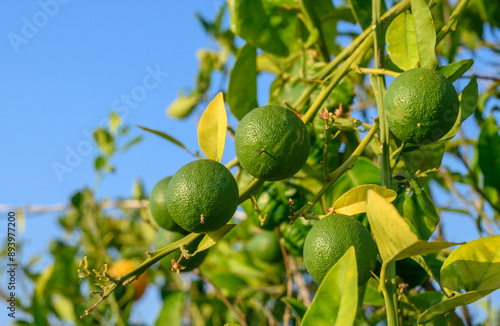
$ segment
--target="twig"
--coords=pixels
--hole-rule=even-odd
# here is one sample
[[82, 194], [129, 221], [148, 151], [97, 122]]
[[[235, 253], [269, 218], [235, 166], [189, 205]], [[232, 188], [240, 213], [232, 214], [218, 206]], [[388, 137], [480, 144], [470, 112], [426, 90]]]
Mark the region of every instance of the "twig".
[[243, 326], [247, 326], [247, 324], [246, 320], [243, 316], [239, 314], [233, 306], [218, 288], [203, 274], [201, 272], [199, 269], [192, 271], [197, 275], [201, 277], [203, 281], [211, 285], [214, 289], [216, 293], [229, 310], [233, 313], [238, 320], [239, 323]]
[[[293, 276], [289, 264], [290, 257], [287, 253], [283, 238], [280, 230], [279, 226], [275, 228], [278, 235], [280, 247], [284, 262], [287, 276], [287, 286], [286, 297], [292, 297], [293, 289], [293, 283], [294, 285]], [[287, 304], [284, 311], [283, 320], [283, 325], [289, 325], [290, 315], [290, 309]]]
[[[60, 204], [38, 205], [34, 205], [14, 206], [6, 204], [0, 204], [0, 211], [19, 211], [33, 213], [47, 213], [63, 211], [70, 209], [73, 206], [70, 204]], [[103, 209], [112, 209], [116, 208], [131, 209], [136, 209], [147, 208], [149, 204], [149, 200], [141, 199], [143, 200], [132, 200], [108, 201], [102, 202], [97, 206]]]
[[386, 75], [390, 76], [395, 77], [399, 76], [400, 73], [382, 68], [376, 69], [372, 68], [368, 68], [356, 67], [354, 70], [359, 73], [366, 74], [382, 75]]

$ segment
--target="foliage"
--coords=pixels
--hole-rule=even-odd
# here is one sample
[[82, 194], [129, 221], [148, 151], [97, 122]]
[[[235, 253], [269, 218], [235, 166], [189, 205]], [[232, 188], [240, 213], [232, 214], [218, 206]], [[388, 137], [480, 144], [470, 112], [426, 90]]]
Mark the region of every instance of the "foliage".
[[[386, 9], [381, 1], [281, 0], [231, 0], [221, 7], [214, 20], [198, 17], [208, 36], [217, 41], [218, 49], [199, 51], [199, 71], [193, 91], [176, 99], [166, 111], [170, 117], [182, 119], [203, 108], [198, 130], [200, 152], [192, 153], [179, 139], [184, 137], [141, 126], [142, 130], [159, 136], [194, 157], [226, 162], [238, 181], [239, 203], [246, 214], [238, 212], [231, 223], [202, 236], [196, 251], [184, 249], [200, 235], [192, 234], [150, 253], [158, 228], [147, 207], [147, 196], [138, 180], [130, 197], [113, 203], [96, 201], [95, 190], [83, 189], [72, 196], [68, 207], [60, 214], [59, 223], [65, 234], [50, 244], [51, 262], [41, 267], [36, 258], [19, 267], [34, 293], [16, 304], [24, 313], [17, 323], [24, 325], [75, 324], [129, 325], [134, 299], [121, 300], [119, 295], [133, 280], [148, 271], [148, 290], [160, 292], [164, 302], [155, 324], [232, 325], [304, 324], [375, 325], [384, 320], [388, 325], [441, 325], [482, 324], [454, 310], [474, 302], [499, 289], [500, 149], [499, 121], [495, 104], [500, 94], [500, 80], [486, 77], [499, 68], [483, 54], [499, 57], [500, 6], [496, 0], [446, 1], [403, 0]], [[270, 183], [251, 178], [240, 166], [237, 159], [223, 161], [227, 130], [233, 137], [237, 122], [257, 106], [257, 92], [268, 92], [270, 105], [279, 105], [295, 111], [308, 128], [311, 150], [306, 163], [292, 178]], [[383, 111], [385, 90], [392, 78], [414, 67], [434, 68], [447, 78], [459, 91], [460, 111], [452, 129], [437, 142], [424, 145], [403, 144], [391, 134]], [[379, 267], [367, 284], [358, 288], [355, 249], [350, 247], [318, 287], [305, 270], [302, 254], [304, 239], [317, 220], [334, 213], [351, 214], [370, 230], [378, 249]], [[94, 161], [98, 181], [114, 171], [113, 157], [140, 142], [140, 138], [126, 140], [128, 127], [121, 125], [120, 117], [112, 112], [109, 128], [98, 128], [93, 134], [101, 152]], [[249, 251], [249, 246], [269, 217], [271, 228], [280, 241], [281, 257], [273, 262], [263, 261]], [[182, 278], [163, 264], [154, 264], [173, 252], [186, 258], [203, 252], [207, 257], [191, 277]], [[447, 242], [446, 229], [459, 214], [470, 218], [477, 227], [478, 239], [467, 243]], [[121, 259], [134, 259], [143, 263], [119, 279], [108, 275], [108, 266]], [[423, 283], [414, 282], [400, 268], [410, 269], [409, 258], [426, 272]], [[211, 81], [216, 74], [230, 79], [227, 88], [217, 90]], [[275, 79], [269, 90], [263, 90], [258, 77], [265, 74]], [[500, 307], [485, 307], [491, 325], [500, 314]], [[214, 99], [205, 109], [198, 104]], [[471, 130], [460, 127], [465, 121]], [[228, 111], [237, 119], [227, 119]]]

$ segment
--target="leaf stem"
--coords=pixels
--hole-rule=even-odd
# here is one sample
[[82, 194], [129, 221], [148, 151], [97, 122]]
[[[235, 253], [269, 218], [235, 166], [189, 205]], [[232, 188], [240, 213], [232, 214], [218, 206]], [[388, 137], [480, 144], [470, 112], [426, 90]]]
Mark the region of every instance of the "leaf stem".
[[397, 303], [397, 286], [395, 280], [395, 264], [394, 260], [389, 262], [385, 262], [382, 264], [380, 278], [380, 287], [384, 297], [385, 304], [387, 316], [387, 320], [388, 326], [399, 326], [399, 321]]
[[451, 31], [455, 31], [458, 23], [459, 17], [465, 9], [467, 6], [469, 2], [469, 0], [461, 0], [457, 6], [454, 10], [448, 21], [440, 30], [436, 36], [436, 45]]
[[359, 67], [355, 68], [355, 71], [361, 74], [365, 74], [382, 75], [386, 75], [390, 76], [395, 77], [399, 76], [400, 73], [382, 68], [381, 69], [367, 68], [366, 68]]
[[239, 198], [239, 204], [243, 203], [245, 201], [255, 194], [265, 182], [264, 180], [256, 179], [255, 179], [240, 193]]

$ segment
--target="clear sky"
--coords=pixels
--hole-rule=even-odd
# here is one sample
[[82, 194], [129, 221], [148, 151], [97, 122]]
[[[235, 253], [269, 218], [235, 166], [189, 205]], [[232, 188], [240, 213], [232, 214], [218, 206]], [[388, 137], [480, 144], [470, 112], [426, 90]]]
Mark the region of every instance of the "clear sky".
[[[68, 203], [72, 193], [94, 183], [93, 160], [98, 152], [96, 146], [88, 147], [87, 135], [104, 120], [117, 105], [128, 108], [124, 124], [138, 124], [165, 131], [186, 143], [193, 150], [197, 150], [196, 133], [196, 115], [183, 122], [174, 121], [166, 116], [165, 109], [183, 87], [188, 89], [194, 86], [197, 63], [196, 52], [200, 47], [212, 48], [216, 45], [209, 40], [195, 16], [196, 11], [208, 18], [213, 18], [222, 1], [110, 1], [93, 4], [82, 1], [42, 0], [38, 1], [1, 1], [0, 6], [0, 120], [0, 203], [14, 205]], [[106, 177], [99, 189], [98, 196], [129, 197], [134, 179], [141, 178], [148, 193], [156, 182], [193, 159], [183, 151], [159, 138], [134, 128], [130, 136], [144, 135], [143, 143], [116, 158], [117, 173]], [[56, 214], [29, 214], [22, 237], [27, 241], [26, 256], [47, 251], [49, 239], [62, 233], [56, 226]], [[159, 291], [149, 291], [135, 317], [150, 324], [159, 311]], [[68, 166], [72, 170], [63, 174], [55, 173], [53, 167], [58, 163]], [[144, 94], [137, 90], [141, 86], [148, 88]], [[3, 312], [0, 316], [0, 322], [6, 317]], [[70, 154], [73, 150], [80, 159]], [[3, 228], [0, 237], [4, 239]]]
[[[174, 99], [182, 87], [189, 88], [194, 86], [197, 63], [196, 52], [200, 47], [212, 48], [216, 45], [207, 36], [195, 16], [196, 11], [211, 19], [222, 4], [222, 0], [200, 1], [105, 1], [98, 5], [76, 0], [59, 0], [23, 1], [7, 0], [0, 2], [0, 176], [0, 204], [18, 205], [67, 203], [74, 192], [94, 183], [93, 160], [98, 152], [95, 146], [88, 147], [88, 135], [118, 106], [126, 109], [124, 124], [138, 124], [165, 131], [182, 141], [193, 151], [198, 149], [196, 138], [197, 113], [181, 123], [165, 116], [165, 109]], [[144, 135], [143, 143], [113, 160], [118, 172], [105, 178], [97, 195], [117, 198], [130, 196], [133, 181], [137, 178], [143, 180], [147, 194], [158, 180], [176, 171], [179, 167], [192, 160], [185, 152], [157, 137], [133, 128], [131, 136]], [[28, 214], [23, 236], [27, 241], [26, 255], [48, 251], [48, 240], [61, 233], [56, 224], [56, 214]], [[156, 318], [160, 305], [158, 291], [148, 291], [134, 315], [138, 321], [149, 323]], [[464, 238], [451, 237], [450, 241], [471, 240], [478, 236], [468, 233]], [[66, 165], [70, 170], [55, 172], [54, 166]], [[228, 161], [233, 155], [227, 153], [222, 161]], [[258, 98], [267, 97], [263, 91]], [[2, 312], [0, 322], [5, 316]]]

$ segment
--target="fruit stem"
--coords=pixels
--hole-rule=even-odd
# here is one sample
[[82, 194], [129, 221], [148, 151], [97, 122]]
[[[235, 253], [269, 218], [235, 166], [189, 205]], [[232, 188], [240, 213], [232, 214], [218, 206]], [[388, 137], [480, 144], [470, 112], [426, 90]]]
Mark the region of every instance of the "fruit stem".
[[463, 0], [459, 2], [457, 6], [454, 10], [448, 21], [440, 30], [437, 34], [436, 37], [436, 46], [446, 35], [446, 34], [450, 32], [455, 30], [458, 22], [459, 17], [465, 9], [467, 6], [469, 2], [469, 0]]
[[373, 126], [348, 159], [339, 167], [329, 175], [329, 179], [323, 186], [320, 190], [307, 204], [300, 209], [293, 216], [289, 217], [292, 224], [298, 217], [303, 216], [309, 212], [315, 204], [326, 192], [338, 179], [341, 176], [348, 170], [352, 168], [358, 158], [362, 153], [378, 130], [379, 124], [377, 119], [373, 125]]
[[265, 182], [264, 180], [256, 179], [254, 179], [241, 193], [240, 191], [239, 200], [239, 204], [243, 203], [245, 201], [255, 194]]
[[225, 165], [226, 168], [229, 169], [230, 169], [235, 166], [238, 165], [239, 161], [237, 157], [234, 158]]
[[400, 73], [394, 71], [388, 70], [384, 68], [377, 69], [373, 68], [366, 68], [358, 67], [354, 70], [357, 72], [361, 74], [367, 74], [382, 75], [386, 75], [390, 76], [395, 77], [399, 76]]

